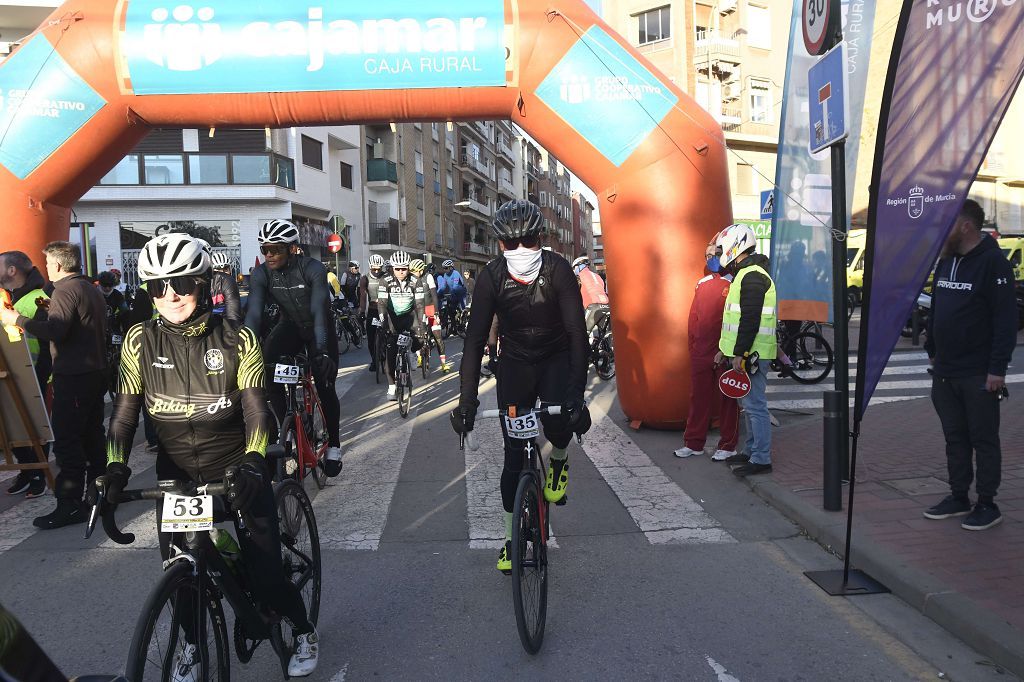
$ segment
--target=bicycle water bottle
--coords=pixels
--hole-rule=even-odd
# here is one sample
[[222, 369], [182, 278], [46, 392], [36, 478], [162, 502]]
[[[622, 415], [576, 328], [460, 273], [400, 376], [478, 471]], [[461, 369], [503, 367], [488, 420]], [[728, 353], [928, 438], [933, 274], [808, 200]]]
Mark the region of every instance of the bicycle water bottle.
[[224, 559], [228, 566], [233, 571], [237, 571], [236, 562], [241, 550], [234, 537], [227, 531], [214, 527], [209, 533], [215, 547]]

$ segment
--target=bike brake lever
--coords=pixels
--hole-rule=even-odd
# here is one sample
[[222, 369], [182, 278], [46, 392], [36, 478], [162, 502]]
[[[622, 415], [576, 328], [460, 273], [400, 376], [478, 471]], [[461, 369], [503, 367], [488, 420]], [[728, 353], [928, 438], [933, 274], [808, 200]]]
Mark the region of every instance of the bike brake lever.
[[104, 499], [104, 495], [102, 489], [98, 489], [98, 493], [96, 503], [92, 506], [85, 533], [85, 539], [89, 539], [94, 531], [99, 515], [100, 506]]

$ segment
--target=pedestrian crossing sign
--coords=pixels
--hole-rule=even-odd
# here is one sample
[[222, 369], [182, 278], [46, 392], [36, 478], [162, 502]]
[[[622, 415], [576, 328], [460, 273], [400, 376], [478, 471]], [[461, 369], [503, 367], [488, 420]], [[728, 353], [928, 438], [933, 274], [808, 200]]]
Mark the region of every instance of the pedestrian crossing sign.
[[774, 207], [774, 190], [761, 191], [761, 202], [760, 216], [762, 220], [771, 220], [773, 215]]

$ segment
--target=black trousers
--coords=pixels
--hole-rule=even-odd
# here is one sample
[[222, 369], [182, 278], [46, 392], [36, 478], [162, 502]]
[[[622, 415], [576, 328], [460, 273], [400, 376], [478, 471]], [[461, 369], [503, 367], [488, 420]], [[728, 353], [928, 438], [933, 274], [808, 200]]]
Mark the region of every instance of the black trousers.
[[55, 495], [57, 499], [82, 500], [86, 482], [103, 473], [105, 467], [104, 400], [108, 377], [106, 370], [74, 375], [54, 374], [52, 422], [54, 437], [53, 451], [59, 468], [55, 484]]
[[375, 366], [376, 362], [376, 341], [378, 332], [380, 328], [372, 323], [380, 315], [377, 306], [368, 306], [365, 322], [365, 335], [367, 342], [366, 346], [370, 354], [370, 362], [371, 366]]
[[[314, 341], [305, 341], [299, 327], [287, 319], [282, 319], [269, 333], [263, 344], [263, 356], [267, 366], [267, 391], [269, 400], [279, 427], [287, 413], [284, 386], [273, 382], [273, 371], [281, 356], [305, 353], [311, 362], [315, 356], [316, 350]], [[324, 413], [325, 425], [327, 429], [329, 446], [340, 447], [340, 404], [333, 381], [324, 382], [314, 374], [314, 380]], [[335, 331], [332, 325], [328, 331], [327, 353], [337, 365], [338, 359], [338, 345]]]
[[[521, 409], [532, 409], [538, 399], [543, 403], [561, 404], [565, 401], [569, 365], [568, 352], [564, 351], [535, 364], [510, 359], [507, 355], [503, 355], [498, 365], [497, 384], [498, 408], [503, 409], [513, 405]], [[506, 512], [512, 512], [515, 493], [524, 462], [526, 441], [509, 438], [502, 419], [502, 430], [504, 435], [505, 459], [500, 484], [503, 506]], [[545, 437], [555, 448], [563, 449], [567, 447], [573, 435], [567, 424], [566, 416], [544, 415], [541, 420]]]
[[419, 335], [423, 332], [416, 327], [415, 312], [399, 316], [389, 313], [385, 323], [390, 331], [386, 336], [385, 359], [385, 367], [391, 380], [395, 381], [395, 362], [398, 350], [397, 343], [398, 336], [402, 333], [408, 333], [412, 338], [411, 344], [409, 348], [410, 352], [418, 351], [423, 342]]
[[950, 490], [956, 496], [966, 496], [974, 479], [974, 457], [977, 470], [976, 492], [979, 497], [995, 497], [1001, 478], [1001, 448], [999, 435], [1000, 419], [1000, 402], [995, 394], [985, 390], [986, 375], [962, 378], [933, 378], [931, 398], [941, 422], [946, 444], [946, 452]]
[[[241, 565], [248, 584], [257, 600], [288, 620], [298, 632], [311, 632], [313, 628], [308, 621], [305, 605], [298, 590], [284, 573], [278, 517], [271, 480], [268, 474], [264, 479], [264, 484], [249, 513], [244, 516], [245, 528], [240, 528], [237, 515], [229, 511], [229, 516], [234, 520], [235, 536], [238, 541], [242, 557]], [[162, 500], [158, 500], [156, 506], [156, 516], [161, 556], [165, 561], [170, 555], [170, 544], [184, 547], [184, 533], [159, 533], [162, 514]], [[188, 480], [188, 476], [171, 462], [158, 460], [158, 479], [163, 480]], [[161, 460], [166, 456], [161, 453]]]

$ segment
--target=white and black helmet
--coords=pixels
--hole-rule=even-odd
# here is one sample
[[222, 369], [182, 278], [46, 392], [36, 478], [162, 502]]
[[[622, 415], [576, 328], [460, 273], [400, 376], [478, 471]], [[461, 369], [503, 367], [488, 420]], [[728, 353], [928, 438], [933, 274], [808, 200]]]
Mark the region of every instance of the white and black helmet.
[[588, 256], [582, 256], [577, 258], [572, 262], [572, 266], [574, 269], [579, 266], [581, 267], [585, 266], [589, 266], [590, 261]]
[[740, 254], [753, 250], [757, 246], [755, 232], [746, 224], [732, 224], [720, 232], [717, 239], [716, 245], [722, 249], [722, 253], [719, 257], [721, 266], [725, 267], [735, 261]]
[[229, 255], [221, 250], [213, 253], [211, 260], [212, 267], [216, 269], [221, 268], [229, 268], [231, 264]]
[[174, 233], [161, 235], [147, 242], [140, 252], [138, 260], [138, 271], [140, 278], [144, 281], [187, 275], [204, 275], [210, 270], [210, 258], [197, 239], [183, 233]]
[[499, 240], [516, 239], [538, 235], [543, 231], [544, 218], [539, 207], [535, 204], [526, 200], [512, 200], [499, 207], [493, 219], [492, 229]]
[[380, 255], [375, 253], [369, 257], [369, 266], [371, 269], [376, 268], [383, 268], [385, 264], [384, 258]]
[[442, 264], [442, 267], [447, 268], [451, 267], [454, 268], [454, 261], [450, 259], [447, 259], [449, 260], [445, 260]]
[[257, 239], [260, 244], [288, 244], [297, 243], [299, 239], [299, 232], [297, 227], [289, 221], [280, 219], [275, 219], [266, 222], [259, 231]]
[[410, 255], [406, 252], [402, 251], [398, 251], [393, 253], [389, 260], [392, 267], [407, 268], [409, 267], [411, 260]]
[[195, 239], [199, 242], [205, 252], [212, 257], [213, 250], [209, 242], [204, 239], [196, 237]]

